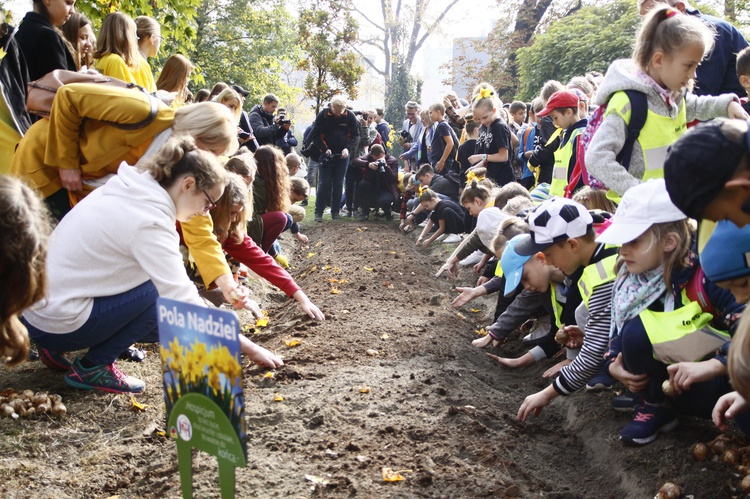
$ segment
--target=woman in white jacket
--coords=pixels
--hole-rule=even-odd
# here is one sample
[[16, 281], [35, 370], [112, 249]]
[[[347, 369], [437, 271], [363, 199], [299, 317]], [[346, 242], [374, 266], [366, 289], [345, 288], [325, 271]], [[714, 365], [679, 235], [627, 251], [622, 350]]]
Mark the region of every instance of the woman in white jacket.
[[[145, 382], [119, 372], [114, 360], [133, 343], [146, 338], [155, 340], [157, 327], [156, 298], [162, 296], [199, 305], [205, 305], [184, 270], [175, 223], [184, 222], [211, 209], [223, 191], [226, 180], [225, 170], [213, 154], [199, 150], [190, 138], [171, 138], [154, 157], [142, 165], [141, 172], [123, 162], [117, 175], [82, 201], [61, 221], [50, 238], [47, 261], [48, 297], [24, 312], [23, 318], [31, 337], [38, 345], [43, 362], [50, 368], [67, 371], [66, 382], [74, 387], [119, 393], [142, 392], [145, 388]], [[242, 351], [255, 361], [273, 366], [283, 364], [279, 358], [240, 335]], [[86, 348], [86, 355], [71, 362], [60, 353]], [[246, 296], [239, 287], [234, 293], [239, 307], [245, 304]]]

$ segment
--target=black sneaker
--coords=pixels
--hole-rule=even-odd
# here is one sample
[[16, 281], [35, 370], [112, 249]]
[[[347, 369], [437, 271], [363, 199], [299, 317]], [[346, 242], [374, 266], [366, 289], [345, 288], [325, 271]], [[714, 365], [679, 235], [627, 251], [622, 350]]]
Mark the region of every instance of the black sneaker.
[[331, 217], [333, 220], [337, 220], [341, 218], [340, 214], [338, 212], [336, 213], [331, 212]]
[[315, 214], [314, 219], [315, 222], [321, 222], [323, 221], [323, 217], [322, 214]]

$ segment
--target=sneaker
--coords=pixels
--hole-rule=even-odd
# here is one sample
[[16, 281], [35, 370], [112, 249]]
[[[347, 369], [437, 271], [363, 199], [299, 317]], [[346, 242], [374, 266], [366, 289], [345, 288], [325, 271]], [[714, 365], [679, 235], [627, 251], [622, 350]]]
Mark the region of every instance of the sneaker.
[[614, 410], [620, 412], [633, 412], [639, 405], [643, 403], [640, 397], [629, 391], [626, 391], [620, 395], [616, 396], [611, 399], [611, 405]]
[[322, 222], [323, 219], [322, 214], [315, 214], [314, 219], [315, 222]]
[[648, 404], [642, 404], [637, 408], [635, 418], [620, 431], [620, 439], [626, 443], [636, 445], [645, 445], [654, 441], [657, 437], [659, 433], [671, 431], [679, 425], [679, 420], [676, 418], [674, 410], [665, 406]]
[[343, 216], [347, 218], [352, 218], [354, 215], [353, 211], [351, 210], [346, 210]]
[[607, 390], [611, 390], [613, 388], [614, 380], [609, 374], [602, 369], [602, 370], [589, 380], [586, 386], [586, 390], [592, 392], [599, 392]]
[[38, 350], [39, 358], [45, 366], [55, 371], [66, 372], [71, 368], [71, 362], [60, 352], [55, 351], [39, 347]]
[[448, 234], [444, 233], [443, 233], [435, 239], [435, 242], [443, 242], [448, 236]]
[[528, 346], [537, 345], [540, 340], [545, 337], [549, 334], [550, 323], [548, 319], [547, 320], [541, 319], [533, 319], [533, 323], [529, 330], [529, 334], [525, 335], [522, 340], [524, 344]]
[[288, 260], [285, 256], [281, 254], [277, 254], [274, 258], [277, 263], [283, 268], [285, 269], [289, 268], [290, 265]]
[[337, 212], [335, 213], [331, 213], [331, 217], [333, 220], [337, 220], [341, 218], [340, 214]]
[[145, 389], [145, 384], [142, 380], [126, 375], [119, 370], [115, 363], [107, 365], [101, 365], [90, 368], [86, 368], [80, 363], [80, 359], [76, 358], [65, 377], [65, 381], [70, 385], [77, 388], [86, 389], [93, 389], [115, 393], [142, 393]]
[[484, 255], [484, 253], [480, 250], [476, 250], [476, 251], [459, 262], [459, 265], [464, 267], [473, 266], [481, 261]]
[[456, 234], [450, 234], [445, 238], [444, 238], [442, 242], [445, 243], [457, 243], [461, 241], [462, 239], [460, 235]]
[[427, 224], [427, 220], [423, 221], [423, 222], [419, 224], [419, 227], [426, 227]]
[[120, 359], [125, 360], [133, 362], [143, 362], [146, 357], [146, 352], [132, 345], [117, 357]]

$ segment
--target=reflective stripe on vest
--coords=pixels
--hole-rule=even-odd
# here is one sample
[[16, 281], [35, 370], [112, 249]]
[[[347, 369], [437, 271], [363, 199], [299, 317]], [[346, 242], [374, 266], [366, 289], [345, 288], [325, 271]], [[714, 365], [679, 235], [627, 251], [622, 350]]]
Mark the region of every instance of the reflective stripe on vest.
[[500, 261], [498, 261], [495, 270], [495, 274], [493, 275], [501, 277], [504, 275], [502, 269], [502, 265], [501, 267]]
[[564, 302], [560, 303], [557, 299], [557, 293], [556, 291], [557, 283], [551, 281], [549, 284], [550, 287], [551, 301], [554, 315], [555, 323], [558, 328], [562, 327], [561, 317], [563, 310]]
[[605, 258], [593, 264], [588, 265], [584, 270], [582, 275], [578, 282], [578, 285], [584, 305], [588, 308], [590, 298], [595, 288], [600, 285], [612, 281], [616, 278], [615, 265], [617, 258], [616, 254]]
[[682, 295], [684, 306], [671, 312], [658, 312], [647, 310], [642, 311], [639, 315], [653, 348], [654, 358], [665, 363], [690, 362], [697, 361], [718, 350], [731, 339], [729, 334], [711, 327], [710, 323], [713, 318], [711, 314], [702, 312], [700, 305], [697, 301], [689, 301], [684, 289]]
[[[675, 118], [663, 116], [649, 109], [644, 127], [641, 131], [637, 140], [643, 153], [644, 168], [643, 181], [653, 178], [664, 178], [663, 169], [668, 147], [674, 143], [686, 130], [686, 107], [684, 97], [679, 110]], [[624, 120], [626, 124], [630, 122], [631, 112], [631, 103], [624, 91], [614, 93], [608, 104], [604, 117], [612, 113], [616, 113]], [[620, 197], [610, 191], [607, 196], [611, 200], [619, 202]]]
[[570, 136], [565, 143], [554, 152], [554, 164], [553, 175], [550, 187], [550, 198], [556, 196], [563, 197], [568, 183], [568, 172], [572, 165], [570, 163], [574, 152], [573, 147], [577, 137], [583, 130], [583, 128], [575, 128], [570, 132]]

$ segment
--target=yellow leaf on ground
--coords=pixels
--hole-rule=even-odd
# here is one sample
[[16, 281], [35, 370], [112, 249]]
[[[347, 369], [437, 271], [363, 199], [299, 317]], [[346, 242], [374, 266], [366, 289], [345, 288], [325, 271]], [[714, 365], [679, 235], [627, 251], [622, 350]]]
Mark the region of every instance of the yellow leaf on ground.
[[456, 316], [460, 319], [465, 320], [466, 318], [462, 313], [458, 312], [457, 311]]
[[394, 255], [398, 253], [395, 251], [390, 251], [390, 254]]
[[326, 266], [322, 267], [322, 270], [329, 270], [330, 268], [330, 266], [328, 265], [324, 265]]
[[405, 480], [404, 476], [400, 473], [411, 473], [413, 470], [401, 470], [395, 471], [387, 467], [382, 467], [382, 476], [384, 481], [389, 482], [394, 482], [401, 481]]
[[469, 310], [473, 313], [478, 313], [482, 310], [478, 309], [472, 308]]
[[283, 396], [278, 393], [276, 393], [273, 400], [275, 402], [280, 402], [284, 400]]
[[476, 330], [475, 329], [475, 333], [481, 336], [485, 336], [488, 334], [484, 327], [480, 329]]
[[333, 270], [333, 272], [341, 272], [341, 269], [337, 267], [335, 267], [331, 270]]
[[370, 387], [366, 385], [364, 385], [359, 388], [360, 393], [370, 393], [371, 391]]
[[364, 270], [369, 271], [373, 271], [373, 268], [368, 267], [364, 267], [363, 266]]
[[259, 328], [267, 326], [269, 321], [268, 317], [267, 312], [262, 310], [261, 313], [262, 311], [263, 316], [259, 318], [257, 318], [255, 323], [255, 327]]
[[364, 230], [361, 228], [357, 228], [357, 230], [356, 228], [357, 232], [361, 232]]
[[320, 241], [318, 242], [313, 246], [316, 247], [320, 247], [323, 243], [324, 242]]
[[148, 406], [147, 404], [143, 404], [137, 401], [133, 395], [131, 395], [130, 398], [131, 403], [131, 407], [134, 411], [139, 412], [143, 412]]
[[274, 377], [275, 375], [276, 374], [272, 371], [268, 371], [270, 372], [266, 372], [263, 377], [269, 379]]
[[346, 278], [343, 278], [338, 281], [340, 285], [341, 284], [345, 284], [349, 282], [348, 281]]
[[307, 257], [308, 259], [316, 255], [317, 254], [313, 252], [309, 252], [307, 255]]
[[334, 287], [331, 290], [331, 294], [339, 294], [340, 292], [338, 288]]
[[339, 283], [339, 280], [336, 278], [331, 278], [330, 280], [329, 278], [329, 283], [330, 283], [334, 284]]
[[301, 344], [301, 341], [297, 339], [285, 339], [284, 342], [287, 347], [293, 347], [297, 346]]
[[310, 270], [310, 272], [316, 271], [317, 270], [317, 266], [313, 266]]

